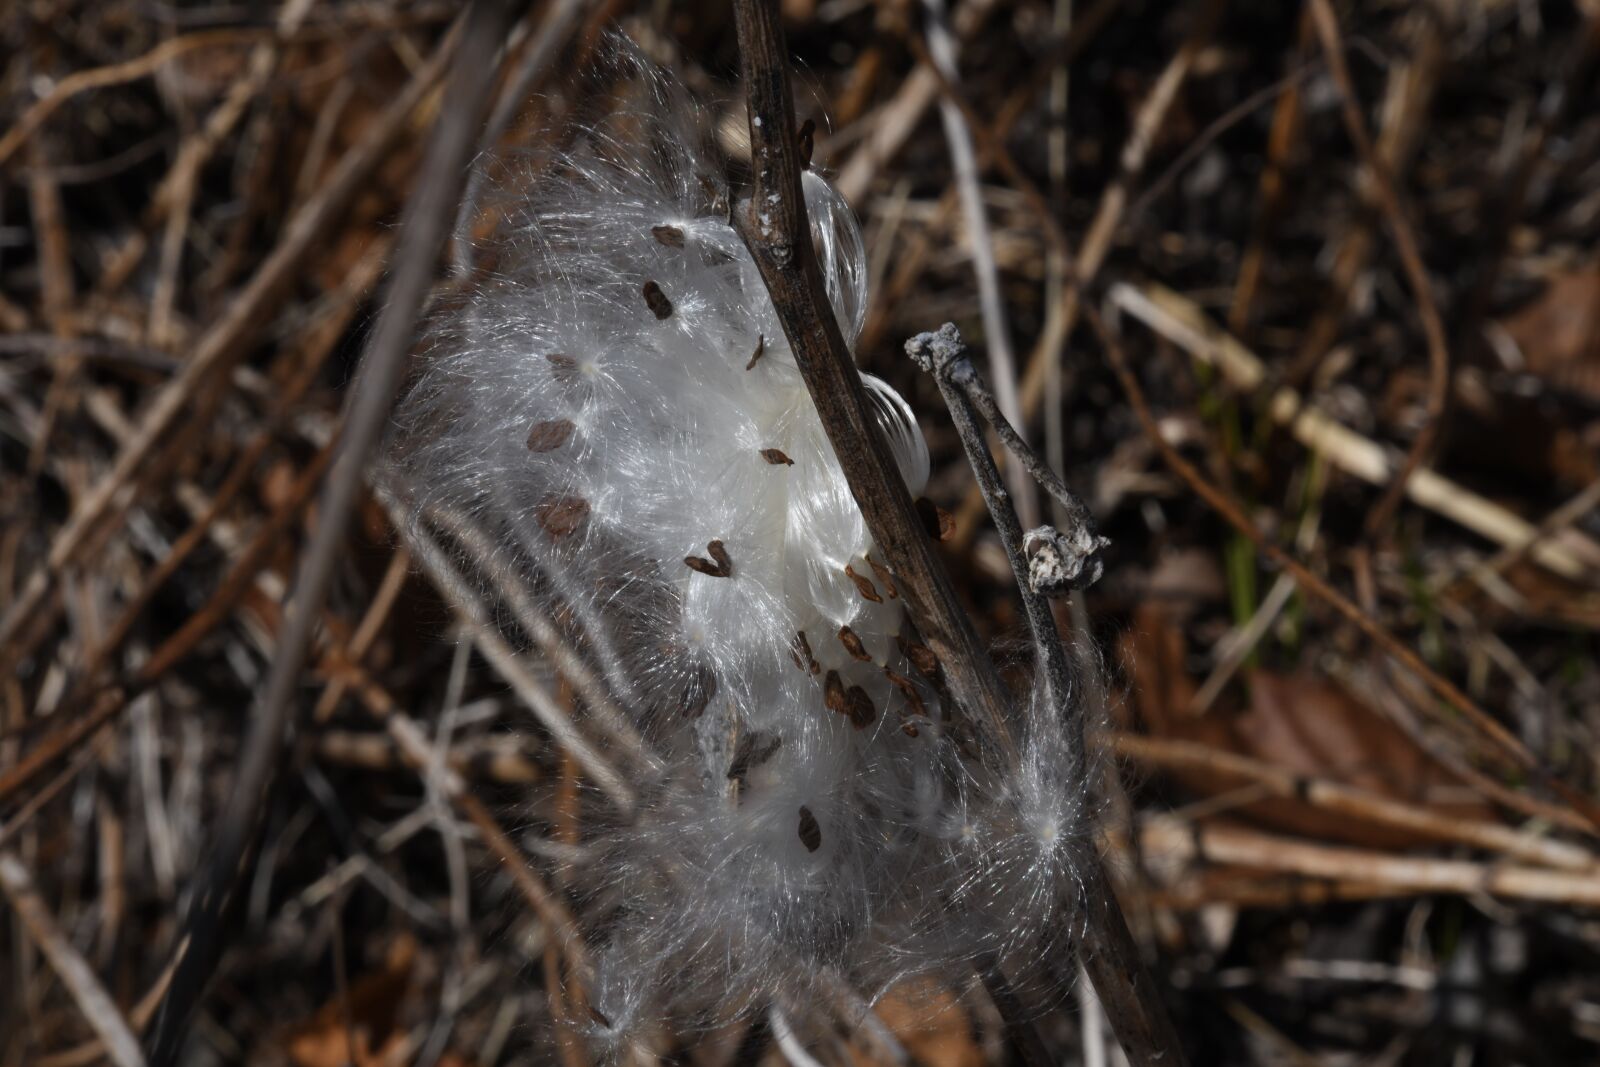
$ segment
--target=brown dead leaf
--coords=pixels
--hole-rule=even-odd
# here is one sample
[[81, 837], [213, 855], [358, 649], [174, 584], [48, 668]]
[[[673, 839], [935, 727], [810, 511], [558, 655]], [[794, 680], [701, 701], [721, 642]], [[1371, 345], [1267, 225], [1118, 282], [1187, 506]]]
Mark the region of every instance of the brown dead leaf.
[[[1458, 799], [1464, 785], [1384, 717], [1328, 680], [1308, 672], [1283, 675], [1257, 669], [1248, 676], [1249, 704], [1243, 707], [1220, 704], [1199, 718], [1186, 713], [1197, 684], [1184, 669], [1185, 639], [1163, 611], [1146, 605], [1136, 612], [1134, 629], [1124, 638], [1122, 652], [1133, 687], [1132, 703], [1149, 735], [1193, 742], [1267, 763], [1278, 768], [1363, 788], [1399, 801], [1466, 818], [1494, 819], [1494, 811], [1482, 802]], [[1275, 797], [1230, 809], [1228, 814], [1274, 829], [1379, 848], [1405, 847], [1422, 839], [1350, 820], [1291, 798]], [[1249, 782], [1221, 770], [1174, 770], [1170, 776], [1188, 791], [1204, 797], [1222, 796], [1245, 788]]]
[[336, 998], [323, 1005], [311, 1019], [293, 1028], [284, 1042], [291, 1062], [297, 1067], [345, 1067], [352, 1062], [358, 1067], [388, 1067], [406, 1040], [404, 1032], [395, 1030], [398, 1010], [410, 986], [417, 953], [417, 942], [407, 934], [396, 939], [382, 968], [359, 977], [349, 988], [347, 1001]]
[[1539, 297], [1499, 322], [1522, 352], [1528, 372], [1558, 387], [1600, 402], [1600, 268], [1590, 267], [1553, 274]]

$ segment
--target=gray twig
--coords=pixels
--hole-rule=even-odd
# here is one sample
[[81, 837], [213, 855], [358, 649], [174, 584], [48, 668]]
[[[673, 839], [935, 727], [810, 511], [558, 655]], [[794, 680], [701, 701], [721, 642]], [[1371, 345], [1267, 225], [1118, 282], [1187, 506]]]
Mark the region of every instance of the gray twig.
[[188, 1020], [222, 950], [222, 917], [237, 877], [246, 860], [281, 759], [293, 712], [293, 697], [333, 571], [341, 553], [347, 520], [361, 491], [368, 455], [382, 432], [403, 373], [417, 311], [421, 307], [458, 202], [464, 171], [498, 67], [493, 58], [503, 44], [514, 6], [506, 0], [478, 0], [466, 14], [464, 35], [453, 65], [452, 83], [415, 193], [407, 207], [397, 251], [395, 271], [350, 396], [336, 459], [322, 494], [318, 524], [299, 570], [264, 696], [246, 738], [231, 795], [210, 847], [208, 864], [199, 875], [179, 943], [182, 955], [152, 1038], [150, 1061], [157, 1067], [175, 1063], [188, 1027]]
[[[1046, 583], [1034, 580], [1021, 526], [984, 439], [974, 411], [974, 396], [986, 395], [954, 326], [948, 323], [937, 332], [920, 334], [906, 343], [906, 352], [935, 379], [945, 400], [1017, 580], [1054, 709], [1064, 710], [1071, 695], [1071, 674], [1046, 594]], [[1183, 1050], [1097, 857], [1087, 862], [1082, 892], [1087, 905], [1082, 960], [1131, 1063], [1182, 1067]], [[1071, 768], [1071, 780], [1087, 790], [1085, 742], [1081, 716], [1075, 722], [1081, 734], [1074, 748], [1077, 765]], [[1051, 478], [1073, 503], [1062, 502], [1071, 515], [1075, 506], [1087, 519], [1087, 508], [1051, 473]], [[1076, 526], [1092, 542], [1104, 541], [1092, 533], [1092, 524]], [[1071, 544], [1072, 532], [1065, 536], [1049, 532]], [[1008, 1017], [1008, 1025], [1016, 1032], [1016, 1022]], [[1004, 1015], [1008, 1006], [997, 1001]]]
[[[1047, 526], [1027, 532], [1020, 548], [1028, 562], [1028, 574], [1019, 576], [1019, 582], [1051, 597], [1087, 587], [1100, 578], [1104, 564], [1097, 554], [1111, 542], [1098, 534], [1090, 509], [1020, 435], [1001, 410], [994, 393], [969, 358], [954, 324], [946, 324], [939, 332], [919, 335], [907, 344], [907, 351], [923, 370], [933, 373], [943, 392], [947, 384], [959, 390], [966, 402], [986, 420], [1023, 468], [1062, 508], [1068, 527], [1065, 533]], [[967, 443], [970, 458], [973, 443], [987, 455], [980, 433]]]

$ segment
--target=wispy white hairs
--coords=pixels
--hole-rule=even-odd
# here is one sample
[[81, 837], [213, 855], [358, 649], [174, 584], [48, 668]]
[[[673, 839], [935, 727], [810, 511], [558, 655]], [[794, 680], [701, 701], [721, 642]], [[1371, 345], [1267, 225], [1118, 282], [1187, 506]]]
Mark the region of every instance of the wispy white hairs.
[[[401, 409], [395, 467], [421, 523], [437, 512], [470, 516], [572, 632], [666, 772], [639, 786], [639, 810], [606, 830], [575, 879], [586, 888], [598, 962], [590, 995], [597, 1037], [621, 1044], [671, 1013], [679, 1026], [797, 996], [821, 973], [843, 974], [877, 988], [903, 975], [964, 966], [975, 957], [1025, 959], [1068, 930], [1088, 817], [1069, 709], [1021, 702], [1021, 764], [995, 767], [979, 759], [959, 712], [942, 695], [938, 665], [915, 641], [891, 573], [876, 550], [828, 442], [758, 272], [730, 223], [724, 170], [704, 139], [705, 120], [677, 86], [620, 48], [631, 91], [520, 190], [488, 259], [489, 277], [435, 318], [419, 379]], [[867, 307], [865, 248], [852, 212], [826, 180], [808, 173], [804, 188], [831, 301], [847, 339], [859, 335]], [[928, 453], [910, 408], [885, 382], [862, 375], [902, 475], [915, 494], [928, 477]]]

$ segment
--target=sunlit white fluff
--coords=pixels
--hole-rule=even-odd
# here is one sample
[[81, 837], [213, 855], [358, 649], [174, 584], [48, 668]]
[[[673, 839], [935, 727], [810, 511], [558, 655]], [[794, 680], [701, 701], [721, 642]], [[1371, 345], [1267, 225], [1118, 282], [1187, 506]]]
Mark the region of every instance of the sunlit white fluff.
[[[669, 771], [640, 787], [641, 810], [598, 842], [594, 865], [580, 872], [600, 962], [589, 993], [600, 1038], [623, 1042], [670, 1014], [705, 1022], [801, 989], [825, 972], [875, 984], [996, 954], [1013, 957], [1069, 926], [1075, 864], [1088, 818], [1065, 708], [1026, 707], [1018, 722], [1022, 766], [982, 766], [959, 741], [958, 714], [908, 662], [906, 613], [839, 468], [755, 266], [727, 218], [729, 192], [702, 136], [703, 118], [675, 86], [619, 48], [632, 95], [521, 189], [487, 258], [494, 271], [436, 320], [418, 380], [401, 411], [396, 465], [420, 521], [440, 511], [467, 515], [505, 543], [557, 618], [565, 620]], [[867, 307], [865, 252], [853, 214], [830, 184], [809, 173], [804, 186], [830, 299], [848, 340], [859, 335]], [[913, 494], [928, 478], [928, 452], [909, 407], [887, 384], [863, 374], [880, 425]], [[721, 571], [712, 542], [721, 542], [731, 573]]]

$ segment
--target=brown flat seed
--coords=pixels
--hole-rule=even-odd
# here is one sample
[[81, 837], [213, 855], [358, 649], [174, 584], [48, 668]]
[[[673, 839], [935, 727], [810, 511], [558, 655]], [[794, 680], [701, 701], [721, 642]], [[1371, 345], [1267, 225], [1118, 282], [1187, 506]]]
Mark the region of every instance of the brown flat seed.
[[861, 596], [868, 601], [875, 603], [883, 603], [883, 599], [869, 578], [855, 572], [852, 566], [846, 565], [843, 572], [856, 586]]
[[905, 651], [908, 658], [917, 671], [930, 678], [936, 677], [939, 670], [939, 662], [933, 652], [924, 645], [908, 642], [905, 647]]
[[867, 557], [867, 561], [879, 583], [883, 586], [890, 599], [897, 598], [897, 588], [887, 567], [871, 557]]
[[825, 699], [825, 706], [831, 711], [845, 715], [849, 714], [848, 705], [844, 686], [838, 672], [830, 670], [826, 676], [824, 689]]
[[926, 706], [915, 684], [908, 678], [886, 667], [883, 673], [893, 685], [901, 692], [905, 699], [911, 714], [926, 717]]
[[569, 383], [576, 377], [578, 366], [577, 360], [569, 355], [558, 353], [548, 353], [545, 357], [551, 366], [553, 376], [558, 382]]
[[536, 519], [547, 535], [558, 540], [571, 534], [582, 526], [590, 511], [590, 504], [581, 497], [570, 496], [549, 497], [535, 508]]
[[527, 438], [527, 446], [530, 451], [537, 453], [550, 452], [565, 445], [576, 428], [570, 420], [558, 419], [541, 421], [534, 424]]
[[948, 541], [955, 534], [955, 520], [953, 515], [924, 497], [918, 497], [915, 502], [915, 507], [927, 533], [934, 540], [940, 542]]
[[871, 658], [866, 649], [861, 639], [848, 625], [841, 627], [838, 633], [839, 639], [849, 654], [858, 661], [871, 662]]
[[657, 282], [651, 280], [644, 284], [642, 291], [646, 304], [658, 320], [665, 320], [673, 314], [673, 304], [663, 291]]
[[814, 656], [807, 637], [803, 631], [797, 631], [794, 639], [791, 644], [791, 654], [796, 666], [804, 672], [814, 675], [820, 672], [820, 666]]
[[774, 736], [762, 743], [757, 743], [758, 734], [750, 733], [742, 737], [736, 749], [736, 754], [730, 765], [726, 778], [731, 781], [744, 782], [750, 770], [760, 766], [770, 759], [781, 745], [782, 737]]
[[669, 225], [658, 225], [652, 227], [651, 232], [654, 238], [664, 246], [681, 249], [685, 246], [685, 234], [681, 228]]
[[699, 718], [718, 691], [718, 683], [716, 675], [709, 669], [703, 667], [695, 670], [693, 679], [689, 682], [683, 712], [690, 718]]
[[799, 809], [798, 836], [809, 852], [816, 852], [821, 846], [821, 831], [819, 823], [808, 807], [802, 805]]
[[875, 721], [877, 713], [869, 695], [862, 686], [850, 686], [846, 693], [847, 708], [846, 712], [853, 726], [858, 730], [864, 729]]
[[794, 465], [794, 461], [790, 458], [782, 451], [776, 448], [761, 449], [761, 454], [767, 463], [773, 465], [786, 465], [790, 466]]
[[758, 333], [758, 342], [753, 354], [750, 358], [745, 367], [746, 371], [752, 369], [765, 353], [765, 342], [764, 335]]
[[585, 1004], [587, 1012], [593, 1021], [604, 1027], [610, 1029], [613, 1025], [611, 1020], [597, 1008], [590, 1004]]
[[707, 550], [711, 558], [709, 560], [702, 557], [690, 556], [684, 558], [685, 564], [697, 572], [712, 577], [731, 577], [731, 560], [721, 540], [714, 540], [708, 543]]

